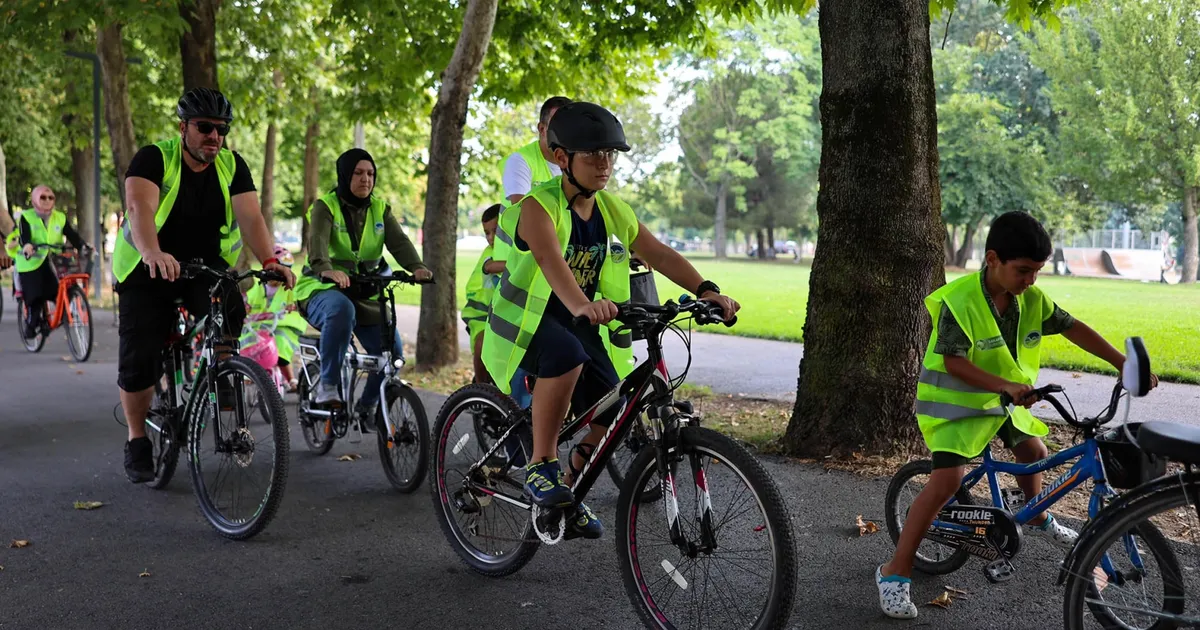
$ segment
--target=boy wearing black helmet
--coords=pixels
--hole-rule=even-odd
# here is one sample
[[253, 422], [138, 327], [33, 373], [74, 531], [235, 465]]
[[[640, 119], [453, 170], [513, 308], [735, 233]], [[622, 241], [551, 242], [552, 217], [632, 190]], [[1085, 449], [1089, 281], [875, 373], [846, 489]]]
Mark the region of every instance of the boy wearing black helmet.
[[[740, 307], [734, 300], [721, 295], [716, 285], [702, 277], [684, 257], [660, 242], [639, 222], [630, 207], [605, 190], [618, 153], [630, 150], [621, 123], [611, 112], [593, 103], [575, 102], [562, 106], [550, 121], [548, 143], [563, 174], [530, 191], [515, 208], [503, 212], [497, 238], [511, 239], [507, 268], [494, 297], [483, 344], [483, 361], [500, 388], [509, 394], [512, 374], [520, 367], [538, 376], [533, 398], [533, 449], [527, 469], [526, 492], [541, 507], [571, 507], [576, 502], [557, 460], [557, 434], [569, 409], [584, 411], [630, 372], [633, 360], [630, 334], [607, 326], [617, 314], [617, 304], [629, 300], [629, 249], [635, 249], [647, 262], [678, 285], [722, 306], [728, 321]], [[586, 506], [580, 503], [568, 522], [567, 537], [599, 538], [603, 533], [602, 524]], [[574, 473], [599, 441], [612, 418], [599, 418], [571, 457], [570, 468]], [[578, 328], [571, 323], [574, 317], [586, 317], [592, 325]]]

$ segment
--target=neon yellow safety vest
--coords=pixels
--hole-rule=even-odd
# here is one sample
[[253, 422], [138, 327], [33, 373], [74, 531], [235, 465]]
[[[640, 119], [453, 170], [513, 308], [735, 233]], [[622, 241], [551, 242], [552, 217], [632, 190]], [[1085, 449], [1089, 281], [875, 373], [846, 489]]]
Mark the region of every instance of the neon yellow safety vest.
[[[498, 386], [506, 393], [511, 393], [511, 381], [541, 321], [552, 290], [531, 252], [522, 251], [510, 243], [510, 257], [492, 301], [484, 337], [482, 360]], [[629, 206], [605, 190], [595, 195], [596, 209], [604, 219], [608, 241], [615, 237], [620, 243], [609, 243], [610, 255], [606, 256], [600, 272], [596, 300], [605, 297], [619, 304], [628, 302], [630, 294], [628, 249], [638, 234], [638, 220]], [[560, 176], [531, 191], [527, 197], [536, 200], [552, 218], [564, 258], [570, 241], [572, 219]], [[617, 333], [620, 322], [610, 321], [608, 335], [601, 334], [601, 339], [619, 377], [625, 378], [633, 369], [632, 336], [628, 331]], [[508, 234], [516, 234], [520, 211], [503, 213], [499, 221]]]
[[[521, 156], [530, 168], [531, 176], [531, 190], [539, 187], [555, 177], [541, 151], [539, 140], [534, 141], [518, 149], [515, 154]], [[499, 261], [507, 261], [509, 249], [505, 240], [495, 244], [493, 259]], [[511, 206], [510, 204], [501, 210], [501, 216]]]
[[[232, 267], [236, 264], [243, 244], [240, 229], [233, 212], [229, 188], [236, 170], [236, 162], [233, 154], [229, 149], [221, 148], [213, 165], [216, 170], [225, 206], [226, 224], [221, 228], [220, 257]], [[177, 137], [154, 144], [162, 151], [164, 166], [163, 182], [160, 191], [160, 203], [155, 215], [156, 232], [161, 230], [172, 210], [178, 195], [183, 164], [181, 139]], [[122, 230], [122, 238], [117, 240], [113, 257], [113, 271], [118, 281], [124, 281], [143, 259], [134, 242], [131, 225], [127, 213]]]
[[250, 314], [271, 313], [276, 315], [276, 326], [282, 328], [291, 328], [302, 334], [307, 328], [307, 323], [297, 311], [286, 312], [288, 305], [296, 303], [293, 292], [281, 286], [277, 289], [269, 305], [267, 305], [265, 287], [260, 283], [256, 283], [247, 293], [247, 300]]
[[498, 280], [498, 274], [485, 274], [483, 270], [484, 264], [492, 259], [493, 246], [489, 245], [482, 253], [466, 286], [465, 293], [466, 302], [462, 310], [462, 318], [467, 327], [473, 345], [478, 334], [482, 333], [485, 327], [495, 285]]
[[19, 224], [22, 211], [18, 208], [14, 208], [14, 228], [10, 234], [5, 238], [6, 251], [9, 256], [15, 260], [20, 251], [19, 242]]
[[[944, 356], [934, 352], [942, 304], [946, 305], [972, 344], [967, 359], [982, 370], [1012, 382], [1035, 385], [1039, 371], [1042, 321], [1053, 312], [1053, 303], [1038, 287], [1031, 287], [1015, 298], [1020, 313], [1016, 360], [1001, 335], [998, 323], [984, 295], [979, 274], [972, 274], [945, 285], [926, 298], [925, 304], [932, 318], [933, 326], [918, 384], [916, 410], [919, 425], [930, 451], [947, 451], [971, 458], [979, 456], [1006, 420], [1006, 410], [1001, 407], [999, 394], [971, 386], [947, 373]], [[1014, 427], [1029, 435], [1045, 436], [1049, 429], [1024, 407], [1014, 406], [1012, 416]]]
[[[52, 210], [44, 223], [39, 215], [34, 211], [22, 213], [13, 232], [19, 234], [20, 222], [26, 223], [30, 230], [30, 242], [35, 245], [57, 245], [63, 242], [63, 230], [66, 224], [66, 214], [60, 211]], [[44, 249], [36, 249], [31, 258], [27, 259], [23, 254], [14, 255], [15, 267], [18, 272], [30, 272], [39, 269], [45, 262], [48, 252]], [[18, 254], [21, 249], [18, 243]]]
[[[359, 263], [364, 263], [369, 267], [381, 263], [385, 242], [385, 230], [384, 215], [387, 205], [380, 197], [373, 197], [367, 212], [357, 250], [352, 248], [346, 221], [340, 207], [340, 202], [335, 191], [331, 191], [318, 199], [330, 210], [334, 223], [329, 242], [329, 256], [333, 268], [349, 275], [357, 274]], [[315, 292], [336, 288], [334, 284], [325, 282], [306, 264], [293, 292], [298, 301], [306, 300]], [[312, 206], [305, 214], [311, 224], [312, 218]]]

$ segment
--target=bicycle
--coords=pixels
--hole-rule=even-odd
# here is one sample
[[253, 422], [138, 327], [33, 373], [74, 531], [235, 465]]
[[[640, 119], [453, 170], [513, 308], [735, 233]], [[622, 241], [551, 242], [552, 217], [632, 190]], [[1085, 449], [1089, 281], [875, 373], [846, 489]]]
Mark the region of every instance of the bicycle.
[[[251, 277], [261, 280], [284, 280], [277, 272], [254, 270], [239, 273], [210, 268], [198, 262], [180, 264], [182, 280], [204, 275], [215, 280], [210, 290], [210, 314], [202, 319], [205, 331], [193, 382], [185, 376], [193, 350], [191, 343], [195, 336], [186, 327], [183, 310], [178, 310], [181, 325], [168, 339], [163, 350], [163, 377], [156, 383], [153, 401], [145, 424], [152, 445], [156, 477], [146, 484], [153, 489], [164, 489], [173, 476], [185, 441], [190, 475], [200, 511], [221, 536], [242, 541], [260, 533], [275, 516], [285, 490], [289, 465], [290, 437], [283, 402], [265, 369], [239, 354], [236, 337], [222, 341], [224, 320], [221, 304], [226, 295], [241, 296], [236, 283]], [[267, 467], [267, 483], [254, 485], [261, 497], [244, 514], [240, 512], [244, 496], [236, 487], [227, 497], [220, 492], [221, 483], [237, 473]], [[247, 416], [258, 410], [264, 412], [264, 425], [252, 424]], [[204, 464], [210, 454], [219, 461], [214, 465]], [[253, 429], [265, 430], [269, 434], [256, 438]], [[211, 442], [205, 431], [212, 428]]]
[[[704, 325], [724, 320], [719, 306], [688, 299], [678, 304], [628, 304], [617, 307], [622, 329], [639, 329], [647, 338], [648, 358], [594, 405], [565, 424], [557, 438], [560, 448], [588, 429], [593, 419], [616, 408], [615, 417], [598, 445], [587, 456], [571, 486], [577, 504], [585, 500], [622, 441], [632, 433], [645, 411], [649, 441], [627, 471], [616, 506], [616, 547], [626, 591], [644, 624], [657, 628], [686, 626], [782, 628], [790, 615], [796, 578], [795, 548], [788, 510], [775, 483], [757, 459], [735, 440], [702, 426], [688, 403], [673, 400], [673, 392], [686, 380], [686, 372], [672, 381], [663, 358], [661, 336], [670, 328], [683, 335], [674, 321], [681, 313]], [[555, 545], [566, 538], [565, 518], [575, 507], [545, 510], [534, 505], [524, 495], [523, 469], [514, 467], [500, 452], [510, 435], [521, 435], [520, 446], [527, 459], [530, 450], [531, 415], [493, 385], [473, 384], [455, 391], [440, 408], [434, 430], [434, 474], [430, 483], [435, 512], [448, 541], [466, 565], [481, 575], [497, 577], [513, 574], [529, 562], [542, 544]], [[493, 440], [472, 439], [478, 413], [506, 419], [507, 429]], [[708, 595], [708, 583], [722, 580], [731, 587], [733, 574], [744, 593]], [[691, 479], [692, 496], [680, 501], [676, 478]], [[651, 506], [646, 490], [660, 488], [654, 496], [660, 507]], [[734, 621], [722, 617], [748, 613], [750, 620]], [[692, 514], [680, 514], [680, 503], [694, 507]], [[484, 529], [493, 525], [510, 528], [504, 533]], [[737, 494], [737, 498], [719, 512], [719, 504]], [[686, 460], [686, 472], [679, 473], [679, 463]], [[639, 518], [658, 514], [665, 519]]]
[[[1034, 390], [1030, 393], [1050, 403], [1065, 421], [1082, 432], [1081, 442], [1037, 462], [1025, 464], [995, 461], [989, 447], [984, 450], [982, 463], [964, 476], [962, 486], [938, 515], [924, 538], [934, 544], [924, 552], [918, 548], [913, 567], [925, 573], [939, 575], [957, 571], [973, 555], [988, 561], [983, 571], [990, 583], [1006, 582], [1016, 575], [1011, 561], [1022, 548], [1023, 527], [1030, 519], [1048, 509], [1075, 488], [1089, 481], [1094, 482], [1088, 505], [1088, 518], [1094, 518], [1106, 502], [1117, 496], [1114, 487], [1129, 487], [1132, 482], [1105, 468], [1113, 459], [1109, 451], [1118, 448], [1107, 439], [1097, 437], [1097, 429], [1112, 420], [1122, 396], [1122, 386], [1119, 381], [1114, 387], [1108, 406], [1096, 417], [1079, 419], [1065, 408], [1054, 395], [1065, 391], [1061, 386], [1051, 384]], [[917, 460], [902, 467], [891, 480], [885, 500], [888, 532], [894, 544], [898, 543], [908, 508], [900, 509], [899, 495], [913, 477], [931, 474], [931, 460]], [[1039, 473], [1073, 461], [1072, 468], [1044, 487], [1038, 495], [1027, 501], [1019, 489], [1000, 489], [996, 473], [1019, 476]], [[970, 491], [985, 478], [992, 504], [975, 500]], [[1142, 531], [1143, 536], [1161, 539], [1163, 534], [1151, 526]], [[946, 546], [953, 551], [946, 558], [934, 558], [927, 555], [930, 551], [944, 552]], [[1001, 395], [1001, 406], [1009, 409], [1013, 401], [1006, 395]]]
[[[1196, 593], [1200, 585], [1200, 558], [1193, 557], [1200, 546], [1200, 444], [1200, 428], [1158, 421], [1135, 425], [1125, 424], [1115, 436], [1124, 447], [1118, 465], [1145, 480], [1112, 502], [1090, 521], [1064, 561], [1057, 582], [1065, 586], [1063, 626], [1069, 630], [1081, 630], [1086, 627], [1171, 629], [1200, 627], [1200, 610], [1195, 596], [1188, 598], [1188, 592]], [[1139, 338], [1128, 339], [1124, 381], [1132, 396], [1142, 397], [1149, 391], [1149, 358]], [[1145, 534], [1158, 531], [1155, 521], [1170, 527], [1173, 537]], [[1165, 466], [1168, 460], [1180, 463], [1179, 469], [1166, 475]], [[1179, 556], [1190, 550], [1193, 559], [1181, 565]], [[1154, 566], [1144, 561], [1143, 549], [1148, 550]], [[1129, 557], [1129, 563], [1117, 563], [1118, 555]], [[1087, 623], [1089, 613], [1094, 624]]]
[[[90, 356], [93, 345], [93, 328], [90, 307], [86, 296], [93, 260], [88, 255], [86, 264], [81, 266], [73, 255], [66, 254], [57, 256], [51, 255], [48, 260], [58, 278], [58, 286], [53, 308], [47, 303], [42, 328], [34, 337], [26, 337], [26, 326], [28, 310], [23, 298], [14, 290], [19, 317], [18, 322], [18, 332], [27, 351], [33, 353], [40, 352], [51, 332], [64, 324], [68, 325], [67, 336], [68, 348], [73, 358], [79, 362], [85, 362]], [[64, 246], [39, 244], [34, 248], [66, 253], [68, 248]]]
[[[360, 443], [365, 430], [358, 422], [351, 423], [358, 380], [367, 373], [382, 372], [385, 376], [380, 385], [379, 400], [385, 403], [376, 407], [375, 417], [378, 451], [385, 475], [393, 487], [404, 493], [412, 493], [424, 480], [428, 463], [429, 428], [426, 412], [418, 394], [399, 374], [406, 361], [401, 357], [393, 358], [391, 343], [385, 341], [381, 355], [359, 353], [352, 343], [342, 362], [342, 387], [345, 404], [321, 408], [315, 402], [315, 393], [319, 382], [320, 364], [319, 337], [300, 335], [297, 353], [301, 369], [297, 372], [298, 418], [305, 441], [310, 450], [318, 455], [328, 454], [335, 440], [347, 437], [353, 425]], [[384, 323], [380, 329], [385, 340], [393, 339], [396, 328], [393, 283], [422, 284], [405, 272], [397, 270], [388, 275], [351, 275], [351, 285], [371, 290], [377, 299]]]

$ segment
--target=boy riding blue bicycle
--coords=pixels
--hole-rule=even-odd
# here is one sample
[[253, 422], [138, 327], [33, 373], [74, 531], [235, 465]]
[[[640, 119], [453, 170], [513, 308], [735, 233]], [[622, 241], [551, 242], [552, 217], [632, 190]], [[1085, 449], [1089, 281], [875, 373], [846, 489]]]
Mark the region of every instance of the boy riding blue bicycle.
[[[933, 325], [918, 386], [916, 410], [919, 425], [932, 457], [932, 475], [910, 508], [892, 559], [878, 568], [875, 576], [883, 612], [891, 618], [912, 619], [918, 615], [910, 594], [910, 578], [918, 546], [940, 510], [959, 492], [968, 461], [980, 455], [997, 435], [1020, 463], [1038, 462], [1049, 454], [1041, 439], [1049, 430], [1027, 410], [1039, 399], [1032, 389], [1038, 378], [1042, 337], [1058, 334], [1121, 371], [1126, 357], [1087, 325], [1069, 315], [1035, 285], [1038, 273], [1052, 254], [1052, 240], [1039, 222], [1027, 213], [1015, 211], [1002, 214], [992, 224], [986, 242], [985, 264], [978, 274], [970, 274], [943, 286], [925, 299]], [[1051, 537], [1058, 544], [1069, 547], [1079, 535], [1044, 512], [1027, 520], [1033, 530]], [[1042, 492], [1042, 473], [1016, 477], [1025, 497], [1035, 497]], [[1007, 411], [1001, 403], [1002, 394], [1016, 403]]]

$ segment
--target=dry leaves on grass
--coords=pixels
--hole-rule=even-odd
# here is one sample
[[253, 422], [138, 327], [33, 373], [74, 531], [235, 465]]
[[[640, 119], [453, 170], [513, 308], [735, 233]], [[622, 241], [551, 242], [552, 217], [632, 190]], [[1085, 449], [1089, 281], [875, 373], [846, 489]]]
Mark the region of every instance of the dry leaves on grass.
[[23, 548], [31, 545], [31, 542], [27, 540], [13, 540], [10, 545], [10, 548]]
[[859, 514], [856, 519], [856, 525], [858, 529], [860, 537], [878, 532], [880, 529], [878, 525], [873, 521], [864, 521], [863, 516]]
[[96, 501], [74, 501], [74, 509], [79, 510], [93, 510], [100, 507], [104, 505], [102, 502]]
[[355, 453], [350, 453], [341, 456], [337, 458], [337, 461], [346, 462], [352, 462], [361, 459], [362, 455]]

